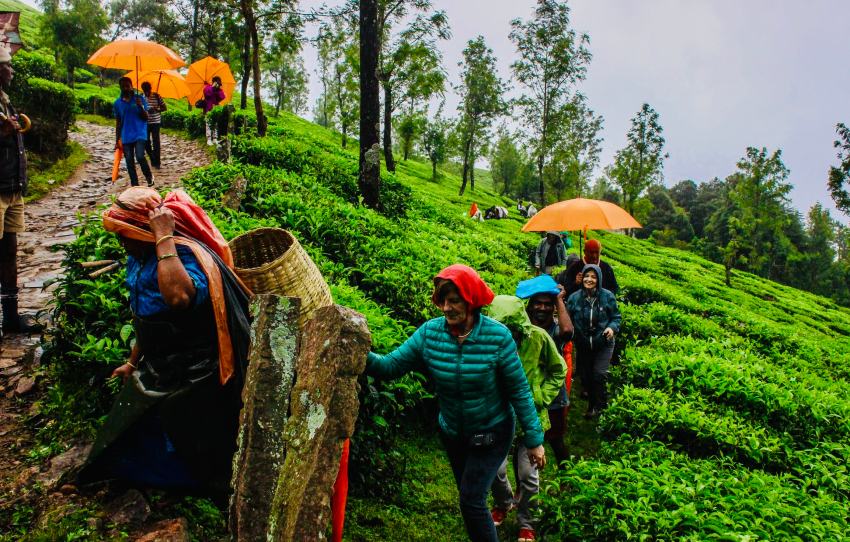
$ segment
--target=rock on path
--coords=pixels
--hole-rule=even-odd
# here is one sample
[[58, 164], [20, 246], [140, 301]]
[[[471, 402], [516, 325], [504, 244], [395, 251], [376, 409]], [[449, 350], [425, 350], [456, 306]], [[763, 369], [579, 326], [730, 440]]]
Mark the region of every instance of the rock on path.
[[[73, 227], [78, 224], [77, 214], [91, 211], [101, 204], [109, 202], [111, 196], [130, 185], [122, 162], [122, 177], [113, 185], [111, 177], [114, 148], [114, 127], [84, 122], [78, 122], [79, 131], [70, 133], [70, 138], [85, 147], [90, 157], [63, 186], [57, 187], [42, 199], [27, 205], [25, 211], [27, 231], [19, 235], [19, 303], [22, 311], [33, 314], [47, 307], [52, 298], [52, 287], [42, 288], [46, 282], [60, 275], [63, 252], [49, 250], [51, 245], [65, 243], [74, 239]], [[27, 427], [20, 422], [30, 407], [31, 395], [39, 393], [38, 381], [30, 375], [29, 365], [37, 366], [41, 351], [35, 347], [40, 337], [14, 334], [4, 337], [0, 345], [0, 503], [15, 494], [15, 489], [30, 478], [24, 455], [32, 441]], [[157, 188], [179, 186], [180, 178], [194, 168], [208, 164], [211, 158], [199, 144], [162, 133], [162, 169], [153, 171]]]

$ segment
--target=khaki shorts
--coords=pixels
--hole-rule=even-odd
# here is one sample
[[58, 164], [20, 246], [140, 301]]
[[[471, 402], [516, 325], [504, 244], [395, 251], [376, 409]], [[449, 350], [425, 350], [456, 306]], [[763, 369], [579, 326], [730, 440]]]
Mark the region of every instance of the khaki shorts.
[[4, 232], [15, 233], [25, 232], [24, 209], [23, 198], [21, 192], [13, 192], [11, 193], [0, 193], [0, 238], [2, 238]]

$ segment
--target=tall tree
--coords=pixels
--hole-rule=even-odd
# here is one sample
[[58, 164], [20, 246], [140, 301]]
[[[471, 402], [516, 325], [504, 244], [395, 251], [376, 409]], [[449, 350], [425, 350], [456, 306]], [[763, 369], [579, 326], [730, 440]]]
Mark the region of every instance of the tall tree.
[[515, 186], [526, 165], [526, 159], [518, 148], [512, 135], [506, 129], [501, 129], [495, 144], [492, 148], [492, 152], [489, 158], [491, 175], [495, 186], [502, 195], [513, 195]]
[[659, 244], [668, 245], [674, 245], [678, 242], [683, 244], [691, 241], [694, 235], [693, 228], [685, 211], [680, 207], [676, 206], [667, 189], [659, 184], [653, 184], [647, 191], [647, 198], [652, 205], [646, 219], [643, 223], [643, 228], [637, 232], [637, 237], [646, 238], [652, 236]]
[[442, 105], [433, 119], [429, 122], [423, 131], [422, 142], [423, 149], [432, 165], [432, 180], [437, 180], [437, 166], [446, 160], [448, 149], [448, 138], [447, 134], [450, 123], [442, 118]]
[[585, 34], [578, 35], [571, 27], [568, 7], [565, 3], [554, 0], [538, 0], [533, 19], [526, 21], [517, 18], [511, 22], [512, 29], [510, 36], [520, 55], [520, 59], [511, 65], [516, 78], [528, 91], [518, 100], [526, 127], [532, 135], [537, 166], [538, 190], [541, 205], [546, 205], [544, 174], [544, 168], [555, 144], [553, 119], [561, 107], [570, 101], [577, 83], [584, 79], [591, 55], [587, 47], [590, 38]]
[[296, 114], [306, 108], [308, 76], [304, 68], [301, 56], [301, 19], [293, 14], [288, 16], [282, 28], [274, 33], [271, 38], [271, 44], [264, 53], [263, 60], [264, 70], [270, 75], [265, 80], [265, 87], [274, 98], [275, 108], [275, 116], [282, 109]]
[[106, 12], [97, 0], [43, 0], [42, 5], [44, 12], [40, 22], [42, 37], [46, 45], [54, 51], [56, 61], [66, 69], [68, 86], [74, 87], [74, 70], [86, 65], [86, 60], [103, 42], [102, 35], [108, 25], [108, 18]]
[[495, 119], [506, 112], [506, 104], [502, 98], [505, 90], [505, 84], [498, 76], [495, 57], [492, 50], [485, 44], [483, 35], [469, 41], [463, 52], [461, 83], [456, 89], [461, 99], [458, 109], [460, 114], [459, 124], [461, 141], [462, 169], [462, 183], [458, 194], [463, 196], [467, 183], [467, 179], [471, 179], [471, 188], [474, 189], [474, 167], [483, 143], [489, 138], [491, 125]]
[[750, 147], [743, 158], [738, 162], [738, 171], [728, 178], [726, 192], [722, 205], [715, 211], [706, 227], [707, 240], [710, 245], [719, 248], [726, 268], [726, 282], [730, 283], [732, 268], [738, 267], [767, 278], [777, 278], [777, 265], [787, 258], [790, 243], [784, 230], [789, 219], [788, 196], [792, 186], [786, 181], [789, 173], [781, 158], [781, 151], [777, 150], [770, 155], [765, 148], [758, 149]]
[[[388, 171], [395, 171], [395, 164], [392, 152], [392, 116], [401, 103], [407, 103], [411, 109], [444, 91], [445, 74], [441, 65], [442, 57], [436, 40], [447, 39], [451, 36], [445, 11], [430, 12], [432, 5], [431, 0], [378, 0], [378, 30], [380, 55], [378, 75], [384, 93], [383, 141], [385, 162]], [[399, 32], [393, 32], [394, 27], [404, 25]]]
[[403, 161], [407, 161], [413, 148], [413, 144], [423, 132], [428, 123], [427, 118], [422, 111], [413, 110], [405, 113], [397, 118], [398, 121], [396, 130], [398, 133], [403, 157]]
[[375, 209], [380, 208], [380, 152], [379, 137], [380, 105], [378, 72], [380, 48], [378, 10], [378, 0], [359, 0], [360, 56], [360, 130], [359, 185], [364, 204]]
[[836, 127], [839, 139], [834, 142], [834, 147], [839, 149], [837, 156], [840, 161], [839, 166], [830, 167], [828, 185], [832, 197], [836, 204], [836, 206], [846, 214], [850, 215], [850, 129], [841, 122]]
[[659, 115], [649, 104], [644, 103], [636, 115], [631, 119], [632, 125], [627, 135], [627, 146], [616, 153], [612, 172], [614, 180], [622, 190], [625, 209], [630, 213], [634, 212], [635, 203], [641, 194], [651, 183], [662, 179], [663, 162], [668, 156], [664, 151], [665, 140], [662, 134], [663, 130], [659, 122]]
[[330, 21], [322, 24], [317, 38], [320, 66], [320, 73], [323, 86], [323, 114], [328, 123], [338, 128], [341, 134], [341, 144], [344, 149], [359, 115], [359, 41], [356, 18], [352, 17], [353, 9], [333, 15]]
[[580, 94], [576, 94], [570, 102], [562, 106], [553, 119], [553, 125], [557, 127], [553, 136], [555, 141], [550, 162], [546, 169], [549, 187], [554, 191], [557, 200], [561, 200], [563, 195], [570, 197], [577, 197], [586, 194], [590, 183], [590, 178], [599, 161], [602, 138], [598, 135], [602, 127], [602, 117], [598, 116], [587, 106], [585, 98]]

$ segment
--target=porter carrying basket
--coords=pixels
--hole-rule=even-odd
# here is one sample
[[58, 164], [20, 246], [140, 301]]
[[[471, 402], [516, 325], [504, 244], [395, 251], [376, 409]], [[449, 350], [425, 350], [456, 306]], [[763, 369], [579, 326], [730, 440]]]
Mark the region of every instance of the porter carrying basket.
[[229, 244], [234, 260], [235, 272], [253, 292], [259, 294], [268, 293], [301, 298], [301, 313], [298, 322], [303, 323], [319, 308], [333, 304], [332, 297], [328, 286], [317, 267], [295, 237], [288, 231], [276, 228], [259, 228], [232, 239]]

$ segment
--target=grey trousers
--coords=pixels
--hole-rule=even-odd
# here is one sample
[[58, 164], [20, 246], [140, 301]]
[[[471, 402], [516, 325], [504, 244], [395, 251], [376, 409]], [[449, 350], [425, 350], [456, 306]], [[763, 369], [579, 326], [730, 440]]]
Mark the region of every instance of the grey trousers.
[[530, 463], [527, 452], [527, 448], [522, 444], [518, 442], [515, 448], [515, 465], [516, 475], [519, 492], [515, 500], [511, 485], [507, 475], [507, 463], [509, 455], [502, 463], [491, 488], [495, 505], [506, 510], [510, 509], [513, 505], [517, 505], [517, 518], [520, 528], [533, 529], [532, 518], [532, 507], [531, 498], [539, 493], [539, 478], [537, 468]]

